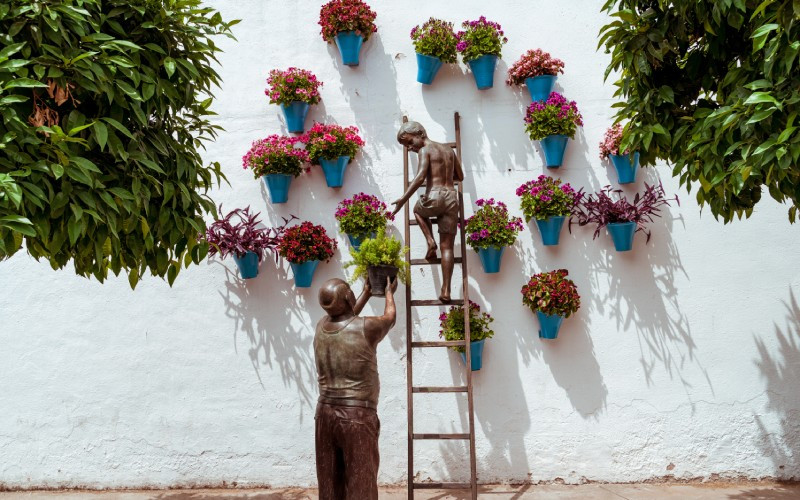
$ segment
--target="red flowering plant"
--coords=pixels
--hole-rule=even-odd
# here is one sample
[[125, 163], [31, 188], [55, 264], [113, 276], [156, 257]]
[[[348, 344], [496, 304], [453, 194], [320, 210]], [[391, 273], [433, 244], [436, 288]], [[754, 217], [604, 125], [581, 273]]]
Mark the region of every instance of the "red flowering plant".
[[221, 205], [219, 211], [221, 218], [210, 224], [205, 233], [205, 239], [209, 244], [209, 257], [219, 254], [222, 259], [231, 254], [240, 258], [248, 252], [256, 253], [260, 262], [263, 258], [265, 251], [274, 252], [277, 261], [277, 250], [278, 244], [289, 222], [297, 217], [284, 218], [281, 226], [274, 228], [266, 228], [260, 227], [259, 213], [251, 214], [250, 207], [236, 209], [224, 215]]
[[256, 140], [249, 151], [243, 156], [243, 168], [252, 170], [256, 178], [269, 174], [282, 174], [298, 176], [305, 170], [305, 165], [309, 160], [309, 154], [303, 149], [295, 148], [295, 144], [299, 142], [299, 138], [281, 136], [274, 134], [262, 139]]
[[559, 59], [551, 57], [549, 53], [545, 52], [539, 49], [529, 50], [524, 54], [509, 68], [506, 82], [508, 86], [515, 85], [520, 85], [524, 84], [526, 79], [546, 75], [556, 75], [564, 72], [564, 62]]
[[348, 199], [343, 200], [338, 204], [335, 217], [344, 233], [359, 237], [367, 236], [373, 233], [384, 233], [388, 220], [394, 220], [394, 216], [387, 209], [386, 204], [373, 195], [369, 195], [361, 192]]
[[527, 284], [522, 287], [523, 304], [527, 306], [534, 312], [539, 311], [547, 315], [559, 315], [567, 319], [580, 308], [580, 296], [574, 282], [567, 278], [568, 272], [565, 268], [533, 275]]
[[517, 188], [516, 193], [521, 199], [521, 207], [527, 222], [532, 219], [543, 220], [553, 216], [568, 216], [572, 214], [580, 197], [580, 193], [576, 192], [568, 183], [562, 184], [561, 180], [544, 175], [540, 175], [537, 180], [529, 181]]
[[467, 243], [475, 250], [492, 247], [503, 247], [513, 245], [517, 237], [517, 233], [523, 230], [522, 220], [518, 217], [510, 217], [506, 204], [490, 199], [478, 199], [475, 204], [480, 207], [474, 214], [466, 220], [465, 231], [468, 235]]
[[332, 43], [338, 32], [354, 31], [357, 35], [361, 35], [365, 41], [378, 29], [375, 23], [376, 14], [363, 0], [332, 0], [321, 6], [319, 24], [321, 28], [321, 35], [328, 43]]
[[320, 94], [319, 89], [323, 84], [312, 72], [299, 68], [291, 67], [284, 71], [276, 69], [271, 70], [267, 79], [268, 87], [264, 92], [270, 99], [270, 104], [276, 104], [287, 105], [298, 101], [307, 103], [311, 105], [319, 103], [320, 99]]
[[317, 123], [299, 140], [305, 143], [305, 148], [309, 155], [310, 163], [319, 165], [321, 159], [334, 160], [341, 156], [349, 156], [351, 161], [365, 143], [358, 134], [358, 130], [355, 126], [344, 127], [334, 124], [328, 125]]
[[328, 236], [323, 226], [314, 224], [306, 221], [286, 229], [279, 241], [278, 250], [280, 256], [286, 259], [291, 263], [300, 264], [314, 260], [329, 261], [337, 247], [337, 242]]
[[466, 21], [462, 23], [463, 30], [456, 33], [458, 41], [456, 48], [465, 63], [478, 58], [484, 55], [494, 55], [501, 58], [502, 45], [508, 42], [508, 38], [504, 36], [504, 32], [500, 24], [488, 20], [482, 15], [478, 20]]
[[628, 201], [622, 190], [607, 186], [600, 191], [588, 196], [581, 193], [580, 199], [576, 207], [575, 215], [579, 226], [591, 224], [596, 224], [593, 240], [599, 235], [601, 230], [609, 224], [616, 223], [634, 222], [638, 225], [636, 231], [643, 231], [647, 236], [647, 243], [652, 235], [646, 228], [646, 224], [652, 223], [655, 217], [659, 217], [662, 206], [669, 206], [671, 201], [675, 201], [679, 205], [679, 197], [667, 198], [662, 185], [649, 185], [645, 183], [645, 193], [636, 193], [633, 202]]
[[629, 154], [629, 152], [620, 153], [619, 148], [622, 141], [623, 132], [623, 128], [622, 124], [616, 123], [605, 132], [603, 141], [600, 144], [600, 158], [604, 160], [607, 159], [611, 155]]
[[[463, 306], [451, 306], [448, 312], [443, 312], [439, 317], [441, 330], [439, 336], [448, 341], [455, 341], [464, 340], [465, 336], [465, 331], [464, 310]], [[493, 337], [494, 331], [489, 328], [490, 323], [494, 321], [491, 315], [481, 311], [480, 306], [471, 300], [469, 303], [470, 325], [470, 340], [474, 342]], [[465, 352], [465, 348], [461, 346], [450, 347], [457, 352]]]
[[578, 126], [583, 126], [582, 116], [578, 110], [575, 101], [567, 101], [564, 96], [556, 92], [552, 92], [546, 101], [540, 101], [532, 102], [528, 107], [524, 121], [526, 125], [526, 130], [532, 140], [540, 140], [551, 135], [565, 135], [573, 139]]
[[456, 48], [458, 40], [453, 30], [453, 23], [432, 17], [421, 26], [417, 26], [412, 29], [410, 35], [417, 53], [440, 59], [444, 63], [455, 63], [457, 60], [457, 53]]

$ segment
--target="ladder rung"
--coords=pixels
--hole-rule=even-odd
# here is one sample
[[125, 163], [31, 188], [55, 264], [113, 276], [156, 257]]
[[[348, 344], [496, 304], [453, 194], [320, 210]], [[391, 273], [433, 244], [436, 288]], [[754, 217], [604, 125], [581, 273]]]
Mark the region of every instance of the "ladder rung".
[[417, 387], [412, 387], [412, 392], [417, 393], [449, 393], [468, 392], [468, 387], [464, 386], [450, 386], [446, 387], [426, 386], [419, 386]]
[[412, 483], [412, 489], [470, 489], [471, 487], [470, 483], [442, 482], [435, 483], [433, 482], [427, 482], [423, 483]]
[[410, 303], [411, 306], [444, 306], [459, 305], [463, 305], [463, 299], [452, 299], [450, 302], [444, 303], [437, 299], [435, 300], [412, 300]]
[[465, 345], [464, 341], [460, 340], [455, 341], [417, 341], [411, 343], [411, 347], [415, 348], [430, 347], [464, 347]]
[[452, 440], [470, 440], [470, 433], [426, 433], [416, 434], [416, 433], [412, 435], [414, 439], [429, 439]]
[[[411, 259], [410, 262], [411, 265], [433, 265], [441, 263], [441, 259], [437, 258], [432, 260], [420, 259]], [[462, 263], [462, 257], [455, 257], [454, 260], [455, 263]]]

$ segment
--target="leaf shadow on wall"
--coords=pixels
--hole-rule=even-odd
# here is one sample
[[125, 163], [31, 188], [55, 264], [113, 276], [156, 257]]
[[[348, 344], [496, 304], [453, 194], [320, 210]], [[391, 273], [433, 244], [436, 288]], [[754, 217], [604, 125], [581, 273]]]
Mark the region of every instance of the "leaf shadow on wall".
[[786, 326], [782, 329], [777, 323], [773, 324], [778, 350], [777, 354], [772, 354], [768, 344], [759, 336], [754, 336], [759, 358], [754, 361], [766, 383], [766, 392], [768, 399], [767, 409], [780, 419], [780, 433], [775, 433], [773, 425], [764, 422], [758, 414], [754, 416], [761, 435], [758, 444], [764, 455], [774, 463], [774, 477], [783, 480], [800, 480], [800, 388], [800, 321], [800, 306], [794, 293], [790, 288], [790, 300], [784, 302], [786, 310], [785, 318]]

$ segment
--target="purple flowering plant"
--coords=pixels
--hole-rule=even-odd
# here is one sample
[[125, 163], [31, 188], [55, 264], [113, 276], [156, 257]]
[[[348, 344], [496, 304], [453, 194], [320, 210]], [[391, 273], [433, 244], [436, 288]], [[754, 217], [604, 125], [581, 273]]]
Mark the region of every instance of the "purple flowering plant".
[[[447, 312], [443, 312], [439, 317], [440, 323], [440, 331], [439, 336], [448, 341], [455, 341], [464, 340], [465, 336], [465, 331], [464, 310], [463, 306], [451, 306]], [[469, 301], [470, 327], [470, 338], [472, 342], [478, 341], [493, 337], [494, 331], [490, 329], [490, 323], [494, 321], [491, 315], [481, 311], [480, 306], [473, 301]], [[465, 352], [465, 348], [461, 346], [450, 347], [457, 352]]]
[[282, 236], [286, 229], [289, 222], [297, 218], [293, 215], [288, 218], [284, 218], [281, 226], [273, 228], [266, 228], [260, 227], [259, 213], [251, 214], [249, 206], [243, 209], [239, 208], [225, 214], [220, 205], [219, 210], [221, 218], [210, 224], [205, 233], [205, 239], [209, 244], [209, 257], [219, 254], [222, 259], [229, 255], [241, 257], [248, 252], [256, 253], [260, 262], [263, 258], [265, 251], [270, 251], [274, 253], [277, 261], [277, 248]]
[[607, 186], [600, 191], [588, 196], [581, 194], [575, 213], [577, 224], [581, 226], [592, 224], [596, 225], [593, 239], [599, 235], [601, 230], [609, 224], [616, 223], [634, 222], [638, 225], [636, 231], [643, 231], [647, 236], [648, 243], [652, 234], [647, 229], [646, 224], [652, 223], [655, 217], [661, 217], [660, 211], [663, 206], [669, 206], [671, 201], [675, 201], [679, 205], [679, 197], [667, 198], [662, 185], [649, 185], [645, 183], [645, 192], [635, 194], [633, 202], [628, 201], [622, 190]]
[[348, 199], [343, 200], [338, 204], [335, 217], [344, 233], [359, 237], [367, 236], [373, 233], [383, 233], [389, 220], [394, 220], [393, 215], [387, 209], [387, 205], [375, 196], [361, 192]]
[[578, 126], [583, 126], [582, 116], [578, 110], [575, 101], [569, 101], [562, 95], [556, 92], [552, 92], [546, 101], [532, 102], [528, 108], [524, 120], [526, 130], [531, 140], [540, 140], [551, 135], [565, 135], [573, 139]]
[[456, 33], [458, 42], [456, 46], [457, 51], [461, 53], [463, 61], [466, 63], [483, 55], [495, 55], [501, 58], [502, 45], [508, 42], [500, 24], [488, 20], [482, 15], [478, 20], [466, 21], [462, 23], [463, 30]]
[[438, 58], [444, 63], [455, 63], [457, 60], [457, 54], [456, 47], [458, 40], [453, 30], [453, 23], [431, 17], [430, 19], [420, 26], [414, 27], [411, 31], [410, 36], [413, 41], [416, 52], [420, 54]]
[[297, 177], [307, 169], [306, 165], [309, 161], [309, 153], [304, 149], [295, 148], [295, 144], [299, 142], [299, 138], [281, 136], [274, 134], [262, 139], [256, 140], [243, 158], [243, 168], [252, 170], [256, 179], [267, 174], [285, 174]]
[[518, 232], [522, 231], [524, 227], [522, 221], [519, 217], [511, 217], [505, 203], [492, 199], [480, 199], [475, 202], [479, 208], [474, 215], [466, 219], [465, 230], [467, 237], [467, 244], [475, 250], [492, 247], [503, 247], [513, 245], [516, 240]]
[[320, 98], [319, 88], [323, 85], [312, 72], [299, 68], [291, 67], [284, 71], [276, 69], [271, 70], [267, 82], [269, 86], [264, 93], [270, 98], [270, 104], [283, 104], [287, 105], [297, 101], [305, 102], [311, 105], [319, 104]]
[[527, 221], [534, 219], [543, 220], [553, 216], [568, 216], [572, 214], [581, 197], [580, 193], [575, 191], [569, 184], [545, 175], [541, 175], [535, 180], [529, 181], [517, 188], [516, 193], [521, 199], [521, 208]]

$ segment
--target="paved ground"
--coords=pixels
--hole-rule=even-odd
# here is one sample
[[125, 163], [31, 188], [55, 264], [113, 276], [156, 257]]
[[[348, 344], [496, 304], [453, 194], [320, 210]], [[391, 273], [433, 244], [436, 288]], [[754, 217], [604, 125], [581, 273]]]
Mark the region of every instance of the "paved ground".
[[[531, 500], [535, 499], [576, 500], [642, 500], [657, 499], [680, 500], [686, 499], [721, 500], [800, 500], [800, 484], [791, 485], [768, 483], [741, 483], [735, 484], [712, 483], [708, 484], [594, 484], [574, 486], [562, 485], [526, 485], [518, 486], [496, 485], [481, 487], [480, 498], [490, 500]], [[86, 491], [28, 492], [12, 492], [0, 493], [0, 500], [201, 500], [315, 500], [317, 496], [315, 490], [297, 489], [267, 489], [263, 490], [167, 490], [90, 492]], [[417, 499], [432, 500], [465, 500], [469, 498], [468, 492], [441, 492], [433, 490], [417, 495]], [[380, 494], [380, 500], [402, 500], [407, 498], [405, 488], [382, 488]]]

